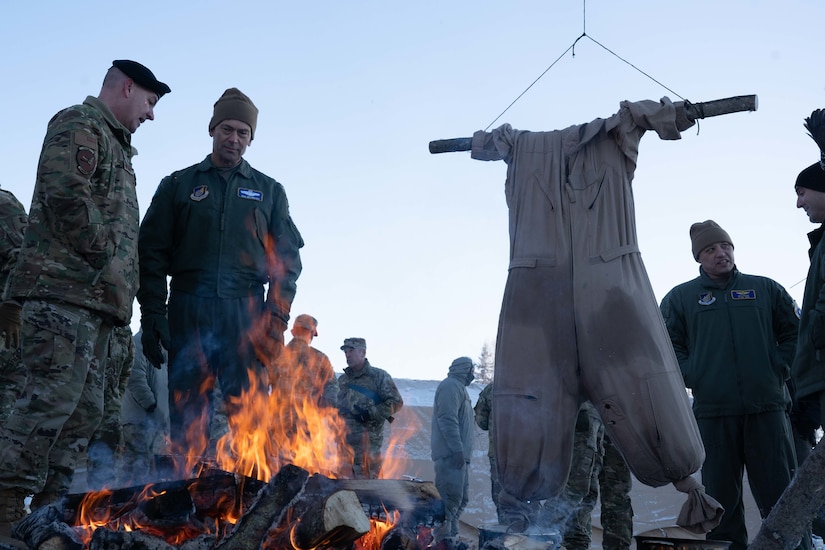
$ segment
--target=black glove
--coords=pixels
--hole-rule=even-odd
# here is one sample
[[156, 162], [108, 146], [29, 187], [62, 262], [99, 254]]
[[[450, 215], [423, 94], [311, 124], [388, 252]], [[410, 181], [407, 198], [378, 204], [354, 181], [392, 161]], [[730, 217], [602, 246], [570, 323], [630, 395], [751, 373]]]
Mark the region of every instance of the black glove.
[[362, 423], [366, 423], [372, 420], [373, 416], [370, 410], [360, 405], [355, 405], [354, 408], [355, 411], [353, 416]]
[[150, 315], [142, 317], [141, 322], [142, 331], [141, 342], [144, 355], [155, 368], [160, 369], [162, 364], [165, 362], [163, 354], [162, 348], [169, 349], [170, 345], [170, 332], [168, 322], [165, 316], [159, 315]]
[[466, 464], [464, 455], [462, 451], [454, 452], [450, 457], [450, 466], [455, 469], [462, 469]]
[[152, 404], [152, 405], [145, 409], [147, 413], [153, 413], [157, 408], [157, 402], [156, 402]]
[[5, 345], [6, 349], [15, 349], [19, 347], [21, 323], [20, 314], [21, 306], [13, 302], [5, 302], [0, 305], [0, 335], [5, 334]]

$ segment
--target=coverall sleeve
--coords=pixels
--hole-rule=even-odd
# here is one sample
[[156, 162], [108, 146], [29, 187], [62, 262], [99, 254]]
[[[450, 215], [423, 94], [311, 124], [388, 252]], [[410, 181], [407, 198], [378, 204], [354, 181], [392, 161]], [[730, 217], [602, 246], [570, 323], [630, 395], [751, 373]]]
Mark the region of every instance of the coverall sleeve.
[[280, 200], [276, 201], [275, 211], [271, 215], [271, 224], [270, 231], [275, 247], [275, 258], [270, 261], [269, 274], [269, 288], [267, 298], [267, 303], [272, 312], [285, 322], [289, 320], [291, 306], [297, 291], [297, 282], [302, 270], [302, 264], [299, 250], [304, 246], [304, 242], [297, 227], [291, 217], [289, 211], [288, 199], [282, 185], [277, 183], [280, 196]]
[[169, 274], [173, 244], [173, 226], [175, 215], [173, 211], [174, 185], [174, 176], [168, 176], [162, 180], [141, 223], [138, 241], [140, 276], [140, 284], [137, 295], [141, 308], [141, 312], [144, 317], [155, 314], [165, 316], [168, 290], [167, 285], [167, 275]]
[[798, 334], [799, 324], [799, 320], [796, 314], [793, 298], [779, 285], [774, 283], [773, 327], [779, 352], [789, 371], [795, 356]]
[[136, 353], [132, 371], [127, 384], [128, 390], [143, 409], [146, 410], [157, 404], [157, 397], [150, 384], [148, 378], [149, 369], [155, 369], [148, 362], [142, 353]]

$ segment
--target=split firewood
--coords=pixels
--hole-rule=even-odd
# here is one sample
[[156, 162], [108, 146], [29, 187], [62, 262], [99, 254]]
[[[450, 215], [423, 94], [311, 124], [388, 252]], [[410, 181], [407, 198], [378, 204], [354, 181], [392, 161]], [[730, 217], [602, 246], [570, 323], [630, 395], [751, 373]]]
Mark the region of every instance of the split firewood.
[[307, 497], [305, 492], [299, 503], [293, 506], [293, 514], [300, 519], [294, 531], [293, 542], [299, 549], [309, 549], [319, 547], [346, 547], [370, 531], [370, 523], [356, 494], [351, 491], [338, 491], [328, 496], [312, 495]]
[[418, 524], [431, 526], [436, 523], [441, 523], [445, 520], [444, 503], [432, 482], [426, 482], [391, 479], [335, 479], [328, 480], [329, 484], [324, 490], [331, 492], [338, 490], [349, 490], [355, 492], [360, 502], [370, 510], [370, 516], [379, 515], [381, 511], [393, 510], [399, 512], [407, 524]]
[[40, 550], [82, 550], [84, 545], [77, 533], [63, 521], [64, 512], [61, 504], [55, 504], [39, 508], [15, 525], [12, 533], [14, 537], [22, 541], [30, 548]]
[[230, 534], [223, 538], [220, 543], [216, 546], [216, 550], [246, 550], [250, 548], [260, 548], [271, 527], [280, 524], [290, 505], [297, 496], [302, 492], [309, 475], [307, 471], [294, 465], [287, 465], [280, 469], [278, 473], [273, 477], [259, 493], [257, 499], [238, 522]]

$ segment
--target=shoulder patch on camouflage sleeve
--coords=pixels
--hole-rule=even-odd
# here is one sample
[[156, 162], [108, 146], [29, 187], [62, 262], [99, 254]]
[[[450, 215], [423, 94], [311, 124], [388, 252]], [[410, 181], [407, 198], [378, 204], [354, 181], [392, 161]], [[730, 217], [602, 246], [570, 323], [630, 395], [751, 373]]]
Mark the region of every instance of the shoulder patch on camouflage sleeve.
[[72, 135], [73, 148], [74, 152], [75, 166], [78, 172], [86, 176], [91, 175], [96, 170], [97, 164], [97, 142], [94, 137], [83, 131], [74, 131]]

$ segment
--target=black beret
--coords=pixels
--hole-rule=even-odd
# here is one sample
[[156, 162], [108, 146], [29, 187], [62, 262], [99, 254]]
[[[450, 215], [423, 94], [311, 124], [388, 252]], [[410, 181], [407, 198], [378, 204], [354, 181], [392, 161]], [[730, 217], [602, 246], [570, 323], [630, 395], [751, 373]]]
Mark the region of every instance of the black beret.
[[149, 69], [140, 63], [130, 60], [113, 60], [112, 65], [121, 71], [139, 85], [157, 94], [159, 98], [171, 91], [168, 85], [159, 81]]
[[819, 162], [816, 162], [803, 170], [798, 176], [794, 187], [802, 187], [825, 193], [825, 174]]

